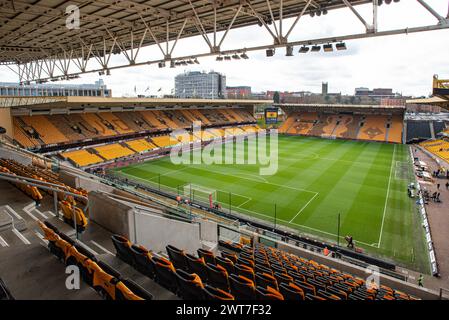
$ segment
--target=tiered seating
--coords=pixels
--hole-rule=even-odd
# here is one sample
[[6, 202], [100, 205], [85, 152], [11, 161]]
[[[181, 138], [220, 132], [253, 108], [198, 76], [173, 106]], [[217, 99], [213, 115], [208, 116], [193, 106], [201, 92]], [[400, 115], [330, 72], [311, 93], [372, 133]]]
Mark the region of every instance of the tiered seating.
[[107, 160], [111, 160], [128, 156], [129, 156], [135, 153], [134, 152], [128, 148], [125, 147], [120, 144], [116, 143], [112, 144], [110, 144], [94, 148], [103, 158]]
[[[359, 115], [346, 116], [348, 115], [344, 116], [342, 121], [339, 126], [336, 130], [335, 135], [340, 138], [349, 139], [356, 139], [359, 131], [360, 127], [361, 116]], [[341, 126], [345, 128], [345, 131], [340, 131]]]
[[155, 145], [162, 148], [169, 147], [177, 144], [180, 142], [177, 140], [172, 138], [168, 135], [163, 135], [165, 136], [161, 136], [151, 137], [151, 139]]
[[221, 252], [221, 256], [215, 256], [212, 252], [202, 249], [197, 249], [197, 256], [185, 252], [175, 247], [168, 245], [166, 249], [169, 259], [158, 256], [141, 246], [132, 245], [126, 238], [119, 236], [113, 236], [113, 241], [118, 257], [131, 265], [184, 299], [207, 300], [285, 300], [409, 300], [415, 298], [386, 286], [376, 287], [374, 283], [367, 285], [364, 280], [328, 267], [311, 260], [304, 259], [292, 254], [270, 247], [258, 245], [254, 248], [240, 244], [220, 241], [220, 245], [227, 250]]
[[403, 124], [403, 118], [399, 116], [393, 116], [391, 122], [388, 134], [388, 140], [389, 142], [400, 143], [402, 142]]
[[76, 265], [80, 270], [80, 274], [84, 282], [91, 286], [104, 298], [110, 300], [150, 300], [154, 297], [144, 289], [131, 280], [122, 278], [119, 272], [115, 270], [108, 265], [96, 259], [95, 256], [61, 232], [54, 226], [48, 222], [44, 222], [38, 221], [38, 225], [44, 233], [44, 239], [48, 241], [48, 247], [51, 253], [55, 255], [60, 260], [67, 265]]
[[37, 115], [39, 116], [24, 116], [20, 117], [22, 121], [39, 133], [40, 139], [46, 144], [56, 144], [66, 142], [68, 141], [68, 138], [63, 134], [44, 116]]
[[[26, 166], [15, 161], [10, 159], [0, 159], [0, 166], [5, 167], [14, 174], [50, 183], [57, 185], [59, 185], [61, 190], [67, 191], [82, 196], [87, 197], [87, 191], [81, 188], [77, 189], [71, 187], [59, 181], [59, 176], [53, 172], [47, 169], [43, 169], [30, 165], [31, 166]], [[67, 201], [73, 205], [76, 205], [76, 202], [72, 196], [67, 196], [62, 192], [58, 192], [58, 199]], [[38, 200], [34, 198], [34, 196], [33, 199]], [[85, 202], [82, 203], [86, 204]]]
[[98, 113], [98, 118], [99, 116], [102, 120], [103, 118], [103, 123], [108, 124], [109, 128], [121, 134], [133, 133], [134, 131], [130, 128], [118, 117], [114, 114], [109, 112], [104, 112], [106, 113]]
[[299, 114], [300, 113], [295, 113], [291, 116], [294, 120], [294, 122], [290, 127], [287, 132], [287, 133], [292, 134], [309, 135], [310, 132], [312, 128], [318, 120], [318, 114], [314, 112], [306, 112]]
[[441, 139], [437, 139], [439, 140], [432, 140], [424, 142], [423, 141], [420, 145], [422, 146], [430, 152], [443, 159], [448, 162], [449, 162], [449, 141], [448, 141]]
[[95, 133], [100, 137], [104, 137], [116, 135], [116, 133], [113, 129], [108, 127], [106, 123], [96, 114], [92, 113], [88, 113], [86, 114], [82, 114], [81, 116], [84, 121], [91, 127], [93, 128]]
[[368, 115], [365, 120], [363, 126], [360, 130], [357, 139], [363, 140], [380, 141], [386, 141], [386, 130], [387, 116], [379, 115]]
[[103, 159], [94, 154], [91, 153], [86, 150], [76, 150], [74, 151], [64, 152], [60, 154], [65, 158], [69, 159], [79, 166], [86, 166], [98, 163], [103, 162]]
[[[13, 183], [16, 187], [26, 194], [38, 203], [43, 199], [43, 197], [39, 189], [34, 186], [27, 185], [19, 183]], [[17, 175], [15, 173], [10, 171], [9, 169], [5, 167], [0, 164], [0, 172], [9, 174], [13, 175]]]
[[127, 141], [126, 143], [129, 148], [137, 152], [143, 152], [151, 150], [155, 148], [156, 148], [156, 146], [145, 139], [139, 139], [135, 140]]
[[319, 114], [319, 119], [306, 135], [308, 135], [321, 137], [322, 136], [328, 136], [332, 135], [333, 130], [335, 129], [338, 117], [336, 115], [322, 114], [320, 116]]

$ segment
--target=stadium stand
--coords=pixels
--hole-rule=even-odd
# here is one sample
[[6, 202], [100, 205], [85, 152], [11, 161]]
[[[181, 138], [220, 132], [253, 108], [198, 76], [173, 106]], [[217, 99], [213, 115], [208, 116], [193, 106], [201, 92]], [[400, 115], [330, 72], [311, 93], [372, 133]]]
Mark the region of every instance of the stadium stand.
[[63, 158], [71, 160], [75, 165], [82, 166], [86, 166], [103, 162], [104, 160], [95, 154], [91, 153], [87, 150], [74, 150], [76, 151], [63, 152], [60, 154], [64, 157]]
[[144, 152], [156, 148], [156, 146], [145, 139], [138, 139], [136, 140], [126, 141], [126, 144], [130, 149], [135, 151], [136, 152]]
[[439, 139], [435, 140], [430, 140], [419, 144], [422, 146], [430, 152], [441, 158], [447, 162], [449, 162], [449, 141], [447, 141], [442, 139]]
[[381, 141], [386, 141], [386, 127], [387, 117], [379, 115], [371, 115], [366, 117], [362, 122], [362, 127], [356, 139], [364, 140]]
[[402, 143], [403, 125], [403, 119], [399, 116], [393, 116], [391, 120], [390, 126], [388, 132], [388, 136], [387, 140], [390, 142], [398, 143]]
[[13, 117], [14, 131], [14, 139], [24, 148], [38, 148], [50, 145], [82, 143], [86, 140], [119, 137], [144, 133], [154, 133], [182, 128], [187, 129], [191, 128], [193, 121], [201, 121], [203, 126], [216, 125], [227, 125], [256, 122], [254, 116], [244, 109], [216, 109], [203, 109], [199, 110], [194, 109], [190, 110], [169, 110], [110, 112], [91, 113], [64, 115], [52, 115], [18, 116]]
[[94, 150], [98, 152], [98, 155], [107, 160], [111, 160], [128, 156], [129, 156], [135, 153], [134, 152], [128, 148], [120, 144], [116, 143], [112, 144], [110, 144], [94, 148]]
[[116, 249], [117, 257], [139, 270], [143, 270], [149, 277], [180, 296], [184, 299], [202, 300], [206, 299], [221, 300], [225, 299], [238, 300], [375, 300], [413, 300], [418, 299], [403, 292], [384, 285], [378, 287], [373, 283], [367, 285], [365, 280], [326, 266], [315, 261], [302, 258], [284, 251], [260, 244], [253, 246], [243, 245], [239, 243], [220, 241], [220, 256], [203, 249], [197, 249], [198, 256], [191, 255], [171, 245], [165, 247], [169, 259], [155, 256], [146, 248], [139, 246], [141, 252], [147, 252], [148, 258], [135, 260], [134, 245], [123, 236], [113, 235], [112, 240]]

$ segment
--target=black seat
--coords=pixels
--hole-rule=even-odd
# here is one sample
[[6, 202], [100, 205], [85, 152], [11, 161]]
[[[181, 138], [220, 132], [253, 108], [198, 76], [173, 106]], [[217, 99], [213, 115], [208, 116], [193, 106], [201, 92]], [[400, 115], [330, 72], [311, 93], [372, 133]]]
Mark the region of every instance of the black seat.
[[275, 277], [269, 274], [265, 273], [256, 273], [255, 280], [256, 278], [256, 283], [257, 287], [267, 288], [268, 286], [272, 288], [277, 290], [278, 289], [278, 285], [277, 281]]
[[3, 280], [0, 277], [0, 300], [15, 300], [14, 298], [7, 287]]
[[294, 281], [293, 277], [287, 274], [283, 273], [274, 272], [274, 276], [276, 279], [279, 286], [282, 283], [288, 284]]
[[178, 292], [182, 299], [187, 300], [203, 300], [204, 298], [203, 285], [200, 277], [196, 274], [190, 274], [185, 271], [181, 269], [177, 269], [175, 273], [178, 287]]
[[233, 296], [238, 300], [256, 300], [256, 289], [253, 281], [243, 276], [232, 274], [229, 278], [230, 287], [230, 291]]
[[119, 272], [115, 269], [109, 265], [102, 261], [98, 261], [97, 263], [100, 268], [105, 272], [117, 279], [120, 280], [121, 280], [121, 276], [120, 272]]
[[264, 287], [257, 286], [256, 289], [256, 299], [259, 300], [284, 300], [284, 298], [281, 293], [271, 287], [267, 288], [262, 288]]
[[172, 262], [176, 269], [181, 269], [185, 271], [189, 270], [188, 269], [187, 263], [184, 251], [181, 250], [173, 246], [167, 244], [166, 249], [167, 252], [171, 262]]
[[253, 281], [255, 280], [254, 270], [251, 268], [245, 265], [242, 265], [236, 264], [234, 267], [237, 275], [241, 275]]
[[229, 291], [229, 287], [228, 276], [226, 269], [218, 265], [214, 265], [210, 263], [206, 263], [206, 267], [208, 278], [207, 283], [212, 286], [226, 291]]
[[217, 255], [216, 260], [217, 265], [219, 265], [225, 268], [228, 274], [229, 275], [233, 273], [235, 273], [234, 263], [229, 259], [227, 258], [223, 258], [218, 256]]
[[130, 279], [126, 279], [121, 281], [136, 295], [141, 298], [145, 300], [151, 300], [153, 299], [153, 295], [142, 287]]
[[150, 260], [150, 256], [151, 256], [148, 250], [141, 246], [133, 245], [132, 245], [130, 249], [132, 254], [133, 260], [133, 265], [136, 270], [147, 276], [152, 279], [154, 279], [155, 269], [154, 271], [154, 266], [151, 262]]
[[261, 265], [257, 265], [256, 263], [254, 270], [256, 271], [254, 272], [261, 273], [267, 273], [273, 275], [273, 271], [270, 269]]
[[291, 284], [281, 283], [279, 287], [280, 291], [280, 292], [283, 296], [285, 300], [304, 300], [305, 298], [304, 291], [300, 288], [294, 284], [292, 282]]
[[208, 264], [206, 263], [216, 264], [215, 260], [215, 256], [214, 256], [213, 252], [212, 252], [208, 250], [202, 249], [201, 248], [197, 250], [198, 256], [204, 258], [205, 263]]
[[234, 264], [237, 262], [237, 258], [238, 258], [236, 254], [232, 253], [228, 253], [228, 252], [223, 251], [222, 250], [221, 255], [223, 258], [227, 258], [231, 260]]
[[118, 235], [112, 235], [111, 238], [114, 246], [116, 250], [116, 256], [125, 262], [131, 265], [133, 264], [133, 257], [130, 249], [131, 245], [130, 241], [126, 238], [122, 236]]
[[152, 256], [150, 259], [154, 266], [155, 272], [155, 276], [156, 281], [164, 287], [173, 292], [176, 293], [177, 289], [177, 285], [175, 273], [175, 269], [172, 263], [168, 260], [164, 258], [160, 257]]
[[221, 289], [212, 287], [213, 286], [206, 285], [203, 289], [204, 295], [206, 300], [234, 300], [234, 297], [229, 293], [228, 293]]
[[52, 230], [57, 234], [58, 234], [59, 236], [60, 232], [57, 227], [52, 224], [48, 221], [47, 221], [42, 222], [46, 225], [45, 226]]
[[206, 266], [203, 258], [199, 258], [194, 256], [187, 253], [186, 256], [187, 263], [188, 267], [190, 273], [195, 273], [199, 275], [203, 282], [207, 282], [207, 275]]

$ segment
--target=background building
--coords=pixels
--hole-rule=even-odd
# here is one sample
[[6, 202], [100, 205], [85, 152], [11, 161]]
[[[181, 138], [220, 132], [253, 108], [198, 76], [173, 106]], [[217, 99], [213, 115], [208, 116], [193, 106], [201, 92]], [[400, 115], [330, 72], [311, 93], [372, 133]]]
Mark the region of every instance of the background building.
[[220, 73], [211, 71], [210, 73], [194, 71], [195, 72], [188, 72], [175, 76], [175, 95], [180, 98], [194, 98], [215, 99], [226, 98], [226, 77]]
[[21, 85], [18, 83], [0, 82], [0, 96], [88, 96], [111, 97], [112, 93], [110, 89], [107, 88], [102, 79], [101, 79], [92, 84], [57, 84], [51, 83], [39, 84]]
[[227, 98], [232, 99], [250, 99], [252, 98], [252, 94], [251, 87], [249, 86], [236, 86], [232, 87], [226, 87], [226, 90]]

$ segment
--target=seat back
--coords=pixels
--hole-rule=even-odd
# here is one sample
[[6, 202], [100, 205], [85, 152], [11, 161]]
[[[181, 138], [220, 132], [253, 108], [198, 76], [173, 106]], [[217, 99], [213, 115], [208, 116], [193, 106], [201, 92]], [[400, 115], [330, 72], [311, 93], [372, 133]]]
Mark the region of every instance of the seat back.
[[235, 300], [234, 296], [220, 289], [212, 287], [213, 286], [206, 285], [203, 290], [205, 297], [206, 300]]
[[227, 258], [223, 258], [218, 256], [217, 255], [216, 260], [217, 265], [219, 265], [225, 268], [228, 274], [229, 275], [233, 273], [235, 273], [234, 263], [229, 259]]
[[269, 286], [277, 290], [278, 289], [278, 285], [277, 281], [275, 277], [269, 274], [265, 273], [256, 273], [256, 278], [255, 276], [257, 288], [258, 287], [266, 288]]
[[160, 257], [152, 256], [150, 259], [154, 266], [155, 271], [156, 281], [164, 287], [173, 292], [177, 292], [177, 286], [175, 273], [175, 269], [172, 263], [168, 260], [164, 258]]
[[256, 289], [256, 299], [259, 300], [284, 300], [284, 298], [280, 292], [275, 289], [274, 289], [271, 287], [264, 288], [259, 286], [257, 286]]
[[206, 266], [203, 258], [198, 258], [192, 255], [188, 254], [186, 254], [186, 258], [188, 267], [190, 273], [195, 273], [199, 275], [203, 282], [206, 282], [208, 277], [206, 269]]
[[152, 279], [154, 278], [155, 271], [154, 266], [154, 264], [150, 262], [151, 253], [143, 247], [142, 246], [132, 245], [130, 249], [132, 254], [133, 260], [133, 265], [135, 269]]
[[133, 257], [130, 249], [131, 245], [130, 241], [126, 238], [122, 236], [116, 234], [111, 236], [111, 239], [116, 250], [116, 254], [118, 258], [131, 265], [133, 264]]
[[238, 300], [255, 300], [256, 296], [256, 289], [253, 281], [243, 276], [239, 275], [232, 274], [229, 278], [230, 287], [230, 291], [233, 296]]
[[171, 262], [172, 262], [176, 269], [181, 269], [187, 271], [188, 269], [186, 258], [184, 251], [181, 250], [173, 246], [167, 244], [166, 249], [167, 252]]
[[205, 258], [204, 259], [205, 263], [207, 263], [216, 264], [215, 259], [215, 255], [211, 251], [200, 248], [197, 251], [199, 257]]
[[179, 292], [180, 296], [185, 300], [204, 300], [204, 294], [203, 290], [204, 286], [202, 282], [200, 277], [196, 274], [190, 274], [185, 271], [181, 269], [177, 269], [175, 273]]
[[226, 269], [223, 267], [219, 265], [214, 265], [210, 263], [206, 263], [206, 267], [208, 278], [207, 283], [216, 288], [223, 289], [221, 290], [229, 291], [228, 275]]
[[236, 264], [234, 267], [237, 275], [241, 275], [253, 281], [255, 280], [255, 276], [254, 271], [253, 269], [245, 265], [242, 265]]
[[297, 286], [292, 283], [288, 284], [284, 283], [281, 283], [279, 287], [280, 288], [280, 292], [283, 296], [285, 300], [303, 300], [305, 299], [305, 295], [303, 290]]
[[[123, 282], [123, 284], [133, 293], [140, 298], [144, 300], [151, 300], [153, 299], [153, 295], [142, 287], [130, 279], [125, 279], [121, 281]], [[123, 297], [126, 299], [124, 300], [129, 300], [125, 298], [127, 297]]]

